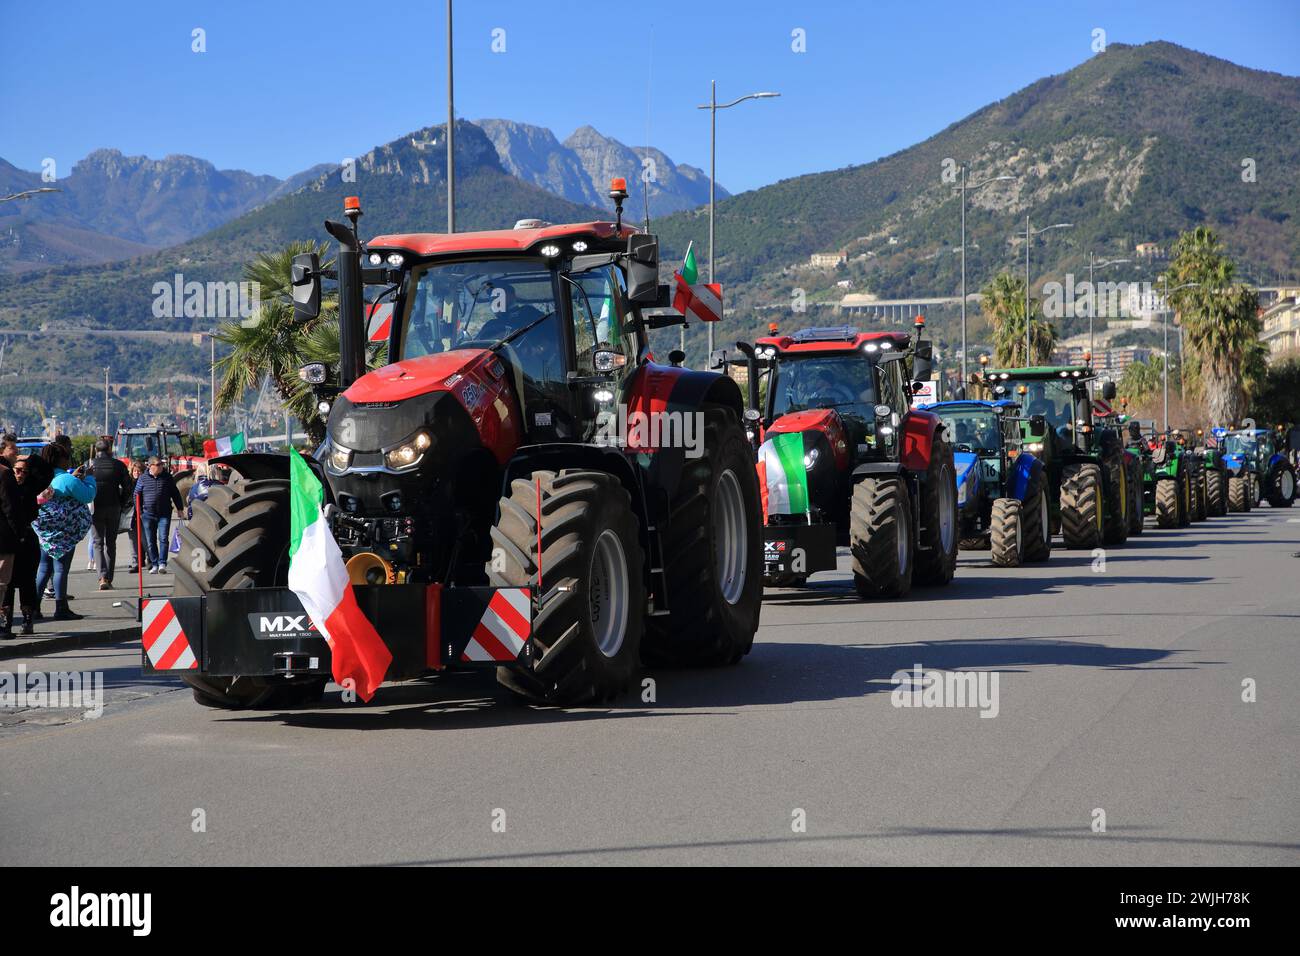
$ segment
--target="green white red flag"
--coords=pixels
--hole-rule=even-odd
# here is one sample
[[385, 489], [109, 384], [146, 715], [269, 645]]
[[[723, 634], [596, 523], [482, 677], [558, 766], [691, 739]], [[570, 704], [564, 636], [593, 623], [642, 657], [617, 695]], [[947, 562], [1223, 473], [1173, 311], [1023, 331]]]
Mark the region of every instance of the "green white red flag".
[[290, 559], [287, 584], [299, 599], [312, 622], [331, 648], [332, 674], [335, 682], [346, 687], [349, 679], [361, 699], [368, 702], [382, 681], [392, 660], [390, 652], [370, 622], [359, 609], [340, 551], [322, 512], [323, 490], [319, 481], [297, 452], [290, 449]]
[[802, 433], [778, 433], [765, 441], [759, 451], [757, 466], [764, 517], [772, 514], [787, 515], [803, 515], [809, 511], [807, 473]]
[[723, 308], [721, 285], [716, 283], [706, 284], [698, 283], [698, 272], [692, 241], [688, 246], [682, 269], [675, 274], [676, 288], [673, 301], [673, 308], [687, 318], [705, 322], [716, 322], [722, 318]]
[[205, 457], [215, 457], [246, 452], [246, 437], [242, 431], [233, 435], [206, 440], [204, 444]]

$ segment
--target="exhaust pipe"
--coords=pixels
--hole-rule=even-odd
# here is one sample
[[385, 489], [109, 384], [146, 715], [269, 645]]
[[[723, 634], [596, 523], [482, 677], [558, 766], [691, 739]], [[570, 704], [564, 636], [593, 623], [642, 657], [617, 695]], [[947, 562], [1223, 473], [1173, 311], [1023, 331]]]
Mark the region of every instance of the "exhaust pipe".
[[345, 202], [345, 213], [351, 222], [351, 227], [335, 221], [326, 221], [326, 229], [338, 242], [337, 262], [340, 332], [340, 385], [345, 389], [366, 373], [366, 345], [363, 288], [361, 269], [361, 244], [357, 234], [356, 223], [361, 214], [358, 197], [346, 197]]

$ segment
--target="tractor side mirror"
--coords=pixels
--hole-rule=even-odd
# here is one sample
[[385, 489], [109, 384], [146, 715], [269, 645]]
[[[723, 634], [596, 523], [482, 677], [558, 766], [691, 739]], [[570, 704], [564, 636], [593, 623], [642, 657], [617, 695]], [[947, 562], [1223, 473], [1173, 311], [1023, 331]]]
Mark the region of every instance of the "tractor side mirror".
[[657, 265], [629, 259], [627, 263], [627, 299], [633, 304], [653, 307], [659, 304], [660, 296]]
[[1045, 416], [1041, 415], [1031, 415], [1030, 420], [1031, 432], [1036, 437], [1041, 437], [1046, 435], [1047, 431], [1047, 425]]
[[1117, 392], [1117, 387], [1115, 381], [1108, 381], [1103, 384], [1102, 391], [1102, 398], [1107, 401], [1113, 400], [1116, 396]]
[[309, 385], [315, 386], [324, 384], [327, 377], [327, 369], [324, 363], [315, 362], [306, 364], [299, 368], [298, 373], [300, 380]]
[[716, 349], [711, 352], [708, 366], [710, 370], [714, 370], [725, 369], [727, 362], [727, 351], [724, 349]]
[[316, 319], [320, 315], [321, 293], [321, 283], [319, 255], [315, 253], [305, 253], [294, 256], [291, 267], [291, 281], [294, 316], [297, 321]]

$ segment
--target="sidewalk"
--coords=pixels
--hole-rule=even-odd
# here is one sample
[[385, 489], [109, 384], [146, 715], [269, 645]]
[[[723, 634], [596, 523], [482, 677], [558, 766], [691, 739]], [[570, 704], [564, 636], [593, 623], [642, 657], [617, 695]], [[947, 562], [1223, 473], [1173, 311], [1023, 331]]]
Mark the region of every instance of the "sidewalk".
[[[118, 543], [118, 568], [115, 572], [114, 590], [98, 591], [99, 572], [86, 570], [89, 554], [89, 537], [78, 546], [71, 568], [69, 588], [71, 610], [85, 617], [78, 621], [53, 621], [54, 600], [47, 598], [42, 601], [43, 619], [35, 622], [35, 635], [0, 641], [0, 660], [44, 654], [79, 646], [95, 644], [110, 644], [139, 639], [139, 626], [136, 618], [138, 602], [138, 583], [136, 575], [128, 575], [125, 570], [130, 566], [129, 537], [122, 533]], [[149, 575], [145, 573], [145, 597], [170, 595], [173, 580], [171, 575]], [[21, 613], [15, 608], [18, 618], [14, 625], [15, 634], [20, 626]]]

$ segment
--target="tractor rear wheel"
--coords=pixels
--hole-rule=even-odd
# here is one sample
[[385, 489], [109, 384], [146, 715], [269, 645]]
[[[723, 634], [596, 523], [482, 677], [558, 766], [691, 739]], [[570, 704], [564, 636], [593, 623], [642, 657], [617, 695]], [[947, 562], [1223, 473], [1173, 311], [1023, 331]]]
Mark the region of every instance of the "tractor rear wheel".
[[[173, 596], [200, 596], [213, 591], [287, 586], [289, 535], [289, 483], [287, 479], [250, 480], [235, 474], [228, 485], [212, 484], [206, 499], [193, 502], [193, 516], [179, 531], [181, 550], [174, 567]], [[203, 705], [223, 709], [272, 708], [316, 703], [324, 693], [325, 678], [220, 677], [183, 674], [182, 678], [192, 689], [195, 701]]]
[[1022, 519], [1025, 541], [1023, 560], [1027, 562], [1037, 562], [1047, 560], [1050, 556], [1052, 548], [1052, 537], [1050, 531], [1049, 509], [1045, 485], [1046, 475], [1044, 471], [1038, 479], [1032, 480], [1022, 506]]
[[[490, 535], [494, 546], [504, 558], [502, 570], [489, 570], [489, 581], [495, 587], [528, 587], [540, 594], [540, 610], [532, 623], [532, 639], [537, 652], [531, 671], [514, 665], [498, 668], [498, 681], [517, 694], [549, 705], [605, 701], [622, 693], [637, 674], [644, 613], [643, 557], [630, 496], [618, 478], [605, 472], [571, 469], [558, 472], [541, 471], [513, 480], [509, 495], [499, 501], [499, 515]], [[538, 559], [538, 490], [541, 497], [540, 569]]]
[[671, 514], [663, 549], [670, 615], [651, 617], [642, 656], [645, 663], [657, 666], [715, 666], [736, 663], [751, 650], [761, 611], [763, 571], [760, 495], [752, 450], [740, 421], [730, 408], [705, 405], [704, 455], [685, 461], [682, 475], [670, 506]]
[[1192, 515], [1193, 499], [1191, 478], [1188, 472], [1180, 467], [1180, 471], [1178, 479], [1180, 494], [1179, 527], [1185, 527], [1190, 525], [1192, 521]]
[[947, 585], [954, 576], [957, 558], [959, 529], [956, 504], [955, 471], [952, 446], [937, 434], [932, 444], [926, 479], [920, 490], [920, 519], [921, 525], [915, 562], [914, 583], [922, 585]]
[[915, 553], [910, 496], [904, 480], [898, 477], [866, 477], [853, 487], [850, 518], [850, 547], [855, 588], [861, 598], [895, 598], [907, 595], [912, 583]]
[[1276, 468], [1271, 478], [1267, 492], [1267, 499], [1271, 507], [1278, 508], [1287, 508], [1291, 507], [1296, 495], [1296, 484], [1294, 471], [1289, 463], [1280, 463]]
[[1021, 565], [1024, 555], [1026, 538], [1023, 525], [1022, 504], [1017, 498], [1000, 498], [993, 501], [990, 523], [991, 556], [993, 564], [1000, 567], [1017, 567]]
[[1203, 521], [1208, 518], [1204, 474], [1200, 470], [1190, 475], [1191, 487], [1191, 519], [1194, 523]]
[[1135, 463], [1128, 473], [1127, 478], [1129, 486], [1129, 519], [1128, 528], [1130, 536], [1142, 535], [1144, 528], [1143, 483], [1140, 464]]
[[1231, 476], [1228, 480], [1228, 512], [1243, 513], [1249, 510], [1249, 485], [1247, 476]]
[[1223, 516], [1227, 510], [1226, 489], [1224, 485], [1222, 473], [1216, 469], [1209, 469], [1206, 476], [1207, 496], [1207, 514], [1214, 517]]
[[1093, 463], [1075, 463], [1064, 466], [1062, 474], [1060, 513], [1062, 533], [1066, 547], [1072, 549], [1093, 549], [1101, 543], [1103, 524], [1101, 473], [1099, 466]]
[[1105, 513], [1103, 521], [1103, 544], [1112, 546], [1125, 544], [1129, 531], [1129, 518], [1130, 494], [1128, 488], [1128, 478], [1127, 469], [1122, 463], [1118, 469], [1118, 486], [1112, 486], [1105, 496]]
[[1156, 481], [1155, 499], [1157, 526], [1161, 528], [1171, 528], [1179, 526], [1181, 504], [1179, 492], [1179, 483], [1176, 479], [1162, 478]]

